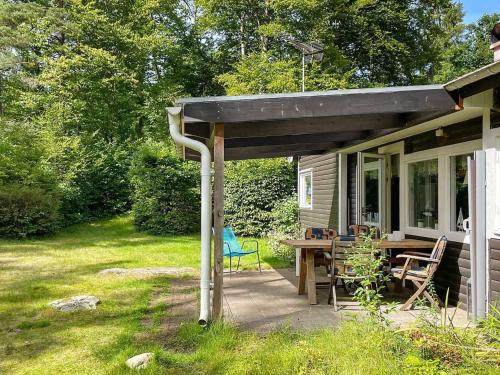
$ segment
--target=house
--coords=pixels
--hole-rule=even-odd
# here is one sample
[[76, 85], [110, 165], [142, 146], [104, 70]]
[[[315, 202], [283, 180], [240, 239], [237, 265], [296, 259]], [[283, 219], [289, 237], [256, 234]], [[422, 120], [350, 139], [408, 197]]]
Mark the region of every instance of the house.
[[498, 298], [500, 289], [500, 225], [500, 29], [498, 24], [492, 35], [495, 62], [444, 85], [376, 88], [278, 94], [231, 96], [180, 99], [168, 112], [171, 134], [186, 159], [202, 161], [202, 201], [201, 322], [206, 322], [210, 305], [210, 238], [212, 222], [210, 176], [210, 165], [214, 162], [213, 222], [214, 226], [214, 275], [213, 314], [216, 318], [221, 311], [222, 291], [222, 249], [224, 160], [235, 160], [290, 156], [299, 157], [298, 183], [299, 189], [300, 221], [302, 226], [333, 227], [344, 233], [350, 224], [368, 224], [397, 236], [433, 239], [444, 233], [448, 238], [449, 244], [435, 281], [437, 291], [442, 294], [449, 289], [451, 302], [459, 302], [475, 316], [484, 316], [490, 303]]
[[346, 234], [349, 224], [363, 224], [380, 228], [383, 232], [402, 236], [406, 238], [435, 239], [444, 234], [449, 240], [445, 255], [434, 281], [438, 293], [443, 297], [449, 288], [449, 301], [480, 315], [500, 297], [500, 241], [496, 241], [500, 236], [500, 48], [498, 39], [492, 47], [496, 49], [493, 63], [448, 83], [443, 86], [459, 107], [458, 111], [432, 116], [426, 121], [392, 131], [372, 132], [365, 140], [352, 142], [320, 155], [300, 157], [298, 171], [300, 222], [303, 227], [334, 227]]

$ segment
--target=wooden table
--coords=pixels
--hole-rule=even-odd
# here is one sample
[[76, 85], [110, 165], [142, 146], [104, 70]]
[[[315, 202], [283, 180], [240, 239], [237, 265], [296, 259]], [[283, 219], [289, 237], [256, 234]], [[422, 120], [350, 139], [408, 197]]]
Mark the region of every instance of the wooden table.
[[[307, 281], [307, 287], [309, 304], [317, 304], [316, 287], [316, 281], [314, 263], [314, 255], [317, 250], [323, 250], [330, 251], [332, 247], [332, 240], [284, 240], [281, 242], [292, 247], [301, 249], [298, 294], [301, 295], [305, 293], [306, 279]], [[435, 244], [434, 242], [410, 239], [404, 239], [406, 240], [396, 241], [382, 240], [378, 243], [381, 249], [432, 249]]]

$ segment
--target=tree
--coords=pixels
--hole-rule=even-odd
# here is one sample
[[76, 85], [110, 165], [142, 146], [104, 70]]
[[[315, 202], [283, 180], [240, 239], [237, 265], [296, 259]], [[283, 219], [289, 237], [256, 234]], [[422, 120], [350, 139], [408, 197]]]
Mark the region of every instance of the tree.
[[274, 58], [281, 60], [294, 59], [298, 63], [302, 54], [283, 40], [284, 32], [303, 42], [316, 41], [325, 45], [324, 58], [320, 65], [323, 73], [342, 77], [349, 73], [349, 85], [356, 86], [406, 85], [432, 82], [436, 68], [440, 63], [444, 44], [461, 29], [462, 6], [449, 0], [358, 0], [354, 1], [334, 0], [312, 0], [304, 1], [288, 0], [266, 1], [235, 0], [221, 1], [203, 0], [199, 2], [204, 10], [202, 19], [209, 34], [217, 41], [216, 45], [222, 66], [234, 66], [242, 58], [251, 55], [270, 52]]
[[168, 143], [164, 108], [178, 96], [192, 94], [210, 93], [212, 80], [208, 66], [210, 62], [193, 25], [189, 23], [188, 9], [178, 1], [134, 1], [89, 2], [78, 0], [14, 2], [0, 2], [0, 127], [9, 122], [14, 127], [23, 124], [38, 135], [44, 147], [43, 160], [48, 160], [57, 177], [65, 222], [108, 215], [127, 210], [130, 205], [128, 171], [135, 145], [148, 138], [163, 138]]
[[467, 25], [463, 31], [457, 37], [452, 39], [442, 55], [442, 62], [438, 70], [434, 79], [438, 83], [444, 83], [486, 65], [490, 64], [493, 60], [493, 55], [490, 49], [490, 37], [489, 33], [500, 18], [500, 13], [496, 13], [489, 15], [483, 15], [477, 22]]

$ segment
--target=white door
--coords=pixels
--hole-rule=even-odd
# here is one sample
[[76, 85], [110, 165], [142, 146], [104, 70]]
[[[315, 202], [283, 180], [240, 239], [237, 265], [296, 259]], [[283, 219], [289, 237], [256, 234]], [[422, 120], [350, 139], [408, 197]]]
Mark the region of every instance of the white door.
[[385, 155], [365, 153], [358, 153], [358, 198], [358, 210], [359, 224], [379, 227], [380, 230], [384, 230], [385, 220], [384, 222], [385, 194]]

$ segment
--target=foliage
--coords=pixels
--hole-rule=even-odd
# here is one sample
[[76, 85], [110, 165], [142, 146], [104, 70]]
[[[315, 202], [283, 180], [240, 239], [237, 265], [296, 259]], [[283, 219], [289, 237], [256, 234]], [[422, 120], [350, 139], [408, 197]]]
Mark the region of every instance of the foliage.
[[258, 161], [253, 160], [238, 162], [227, 162], [225, 172], [225, 220], [227, 224], [232, 226], [238, 235], [262, 237], [272, 229], [273, 218], [271, 213], [275, 206], [292, 195], [295, 189], [294, 165], [283, 158]]
[[[43, 189], [48, 194], [59, 191], [61, 224], [111, 215], [125, 211], [130, 207], [131, 193], [129, 176], [130, 156], [146, 141], [168, 138], [165, 122], [165, 106], [170, 105], [180, 96], [202, 96], [227, 93], [236, 94], [300, 91], [302, 54], [289, 42], [291, 37], [300, 42], [316, 41], [324, 45], [323, 60], [306, 64], [305, 90], [314, 90], [441, 82], [491, 61], [486, 32], [498, 15], [485, 16], [475, 24], [463, 27], [461, 5], [451, 0], [352, 0], [283, 0], [251, 2], [245, 0], [149, 1], [99, 1], [66, 0], [62, 1], [0, 1], [0, 170], [0, 184], [12, 184]], [[269, 223], [270, 204], [263, 202], [250, 207], [242, 205], [243, 213], [235, 214], [236, 206], [229, 207], [233, 222], [247, 222], [251, 233], [257, 234], [256, 223]], [[292, 193], [287, 181], [278, 201]], [[247, 217], [247, 211], [259, 215], [254, 222]], [[241, 197], [245, 192], [231, 193]]]
[[134, 216], [134, 224], [139, 230], [155, 234], [179, 234], [196, 232], [200, 225], [200, 209], [199, 172], [195, 165], [181, 160], [159, 144], [150, 144], [140, 148], [135, 158], [132, 172], [132, 183], [134, 187], [132, 212]]
[[12, 237], [21, 238], [48, 233], [55, 229], [58, 219], [58, 198], [56, 194], [39, 188], [14, 185], [0, 187], [0, 237]]
[[55, 174], [46, 157], [46, 148], [39, 133], [27, 124], [17, 124], [10, 122], [3, 122], [0, 118], [0, 237], [24, 237], [43, 234], [50, 232], [56, 228], [58, 217], [59, 197]]
[[298, 71], [294, 60], [281, 60], [272, 58], [270, 54], [266, 53], [260, 54], [253, 54], [243, 57], [234, 67], [235, 71], [230, 73], [223, 74], [218, 77], [219, 81], [226, 89], [227, 95], [257, 94], [268, 93], [278, 93], [299, 91], [298, 78]]
[[448, 311], [448, 290], [443, 311], [436, 305], [427, 310], [423, 310], [418, 318], [416, 327], [408, 332], [408, 336], [413, 342], [421, 357], [430, 361], [438, 362], [443, 369], [453, 369], [464, 367], [470, 369], [470, 373], [480, 373], [486, 365], [498, 365], [500, 358], [500, 338], [498, 334], [500, 330], [500, 314], [496, 306], [491, 306], [489, 315], [475, 327], [457, 328], [453, 325], [453, 319], [459, 307], [450, 315]]
[[18, 184], [24, 186], [36, 187], [48, 190], [55, 190], [56, 176], [49, 163], [46, 156], [47, 154], [46, 147], [43, 143], [43, 138], [30, 124], [22, 123], [19, 124], [7, 121], [3, 122], [0, 117], [0, 186], [11, 184]]
[[[137, 144], [148, 138], [166, 137], [165, 106], [181, 95], [202, 95], [212, 85], [208, 82], [200, 82], [200, 74], [210, 80], [213, 75], [208, 66], [211, 61], [188, 20], [191, 16], [181, 1], [157, 2], [116, 1], [109, 3], [70, 0], [54, 2], [38, 1], [16, 2], [0, 2], [0, 132], [23, 133], [24, 145], [9, 151], [17, 160], [0, 156], [0, 178], [7, 178], [17, 185], [32, 186], [29, 175], [46, 176], [60, 191], [62, 224], [66, 225], [75, 221], [107, 216], [126, 211], [130, 205], [130, 187], [129, 174], [130, 158]], [[29, 151], [30, 142], [38, 144]], [[190, 51], [189, 56], [185, 52], [187, 46]]]
[[495, 13], [488, 15], [483, 15], [477, 22], [470, 24], [465, 27], [463, 32], [457, 35], [448, 42], [447, 47], [443, 51], [442, 62], [433, 81], [440, 83], [444, 83], [481, 67], [489, 64], [493, 61], [492, 52], [490, 49], [490, 37], [489, 32], [500, 18], [500, 13]]
[[378, 245], [379, 240], [375, 239], [376, 232], [377, 228], [372, 228], [370, 233], [361, 234], [360, 241], [356, 241], [349, 250], [346, 261], [352, 272], [357, 278], [356, 280], [346, 279], [356, 286], [353, 297], [368, 312], [371, 317], [376, 319], [381, 322], [388, 323], [386, 314], [395, 309], [395, 304], [390, 304], [384, 309], [382, 309], [383, 298], [382, 291], [391, 278], [384, 272], [383, 268], [385, 256]]
[[[462, 6], [450, 0], [417, 1], [409, 0], [366, 1], [310, 0], [306, 1], [288, 0], [253, 2], [241, 0], [200, 0], [201, 9], [200, 28], [213, 37], [216, 50], [215, 58], [224, 68], [235, 64], [238, 72], [238, 61], [259, 54], [271, 54], [277, 60], [294, 60], [300, 66], [301, 52], [291, 45], [283, 35], [289, 35], [301, 42], [317, 41], [325, 46], [324, 56], [321, 65], [321, 74], [343, 77], [349, 71], [349, 86], [398, 85], [424, 83], [432, 80], [436, 70], [443, 60], [441, 56], [448, 40], [453, 36], [461, 32]], [[285, 75], [285, 83], [290, 75]], [[300, 83], [300, 74], [296, 78]]]
[[131, 189], [129, 177], [129, 171], [133, 149], [131, 145], [121, 144], [110, 144], [97, 137], [94, 142], [85, 142], [85, 145], [79, 145], [73, 148], [67, 148], [64, 154], [59, 155], [59, 162], [67, 169], [60, 184], [61, 198], [61, 216], [66, 224], [86, 220], [106, 217], [129, 211], [131, 204]]
[[293, 257], [295, 249], [282, 243], [281, 240], [292, 239], [297, 239], [301, 237], [300, 225], [298, 220], [299, 214], [298, 200], [295, 193], [291, 197], [284, 200], [276, 205], [271, 212], [272, 224], [271, 223], [272, 229], [267, 235], [267, 242], [269, 247], [275, 256], [282, 259], [291, 260]]

